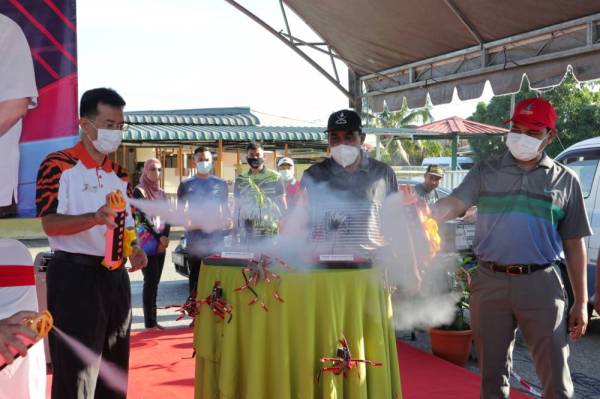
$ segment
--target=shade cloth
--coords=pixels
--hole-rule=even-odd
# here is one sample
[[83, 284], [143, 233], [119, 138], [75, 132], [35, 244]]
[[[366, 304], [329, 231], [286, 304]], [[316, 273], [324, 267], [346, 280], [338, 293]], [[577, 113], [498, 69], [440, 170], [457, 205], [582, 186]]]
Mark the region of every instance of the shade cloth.
[[544, 1], [532, 0], [374, 0], [367, 2], [359, 0], [283, 0], [351, 69], [364, 82], [368, 104], [373, 111], [381, 112], [385, 102], [389, 110], [399, 110], [405, 98], [410, 108], [424, 106], [428, 95], [434, 105], [451, 102], [455, 87], [461, 101], [481, 97], [485, 82], [489, 81], [495, 95], [518, 92], [524, 74], [528, 77], [532, 88], [542, 88], [555, 85], [562, 80], [568, 65], [572, 67], [575, 78], [582, 80], [600, 78], [600, 67], [597, 61], [600, 51], [598, 28], [600, 17], [600, 2], [563, 0]]
[[[209, 295], [215, 281], [221, 281], [225, 299], [233, 305], [233, 316], [229, 324], [213, 314], [207, 305], [202, 305], [195, 320], [194, 345], [196, 351], [195, 398], [278, 398], [336, 398], [355, 399], [378, 398], [402, 398], [390, 299], [377, 269], [282, 271], [279, 292], [285, 303], [278, 303], [273, 295], [277, 282], [260, 282], [255, 289], [268, 308], [268, 313], [257, 304], [247, 305], [254, 296], [247, 290], [234, 292], [235, 288], [242, 286], [244, 282], [240, 267], [202, 265], [198, 286], [198, 300]], [[323, 356], [335, 356], [338, 343], [343, 334], [347, 338], [353, 358], [384, 362], [383, 367], [360, 366], [350, 372], [346, 378], [325, 372], [318, 383], [316, 379]]]

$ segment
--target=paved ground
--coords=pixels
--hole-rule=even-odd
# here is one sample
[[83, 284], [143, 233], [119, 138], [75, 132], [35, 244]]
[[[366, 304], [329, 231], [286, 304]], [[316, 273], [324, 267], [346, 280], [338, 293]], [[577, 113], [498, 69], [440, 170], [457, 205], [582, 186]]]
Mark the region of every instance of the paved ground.
[[[571, 345], [570, 365], [576, 387], [576, 399], [587, 399], [600, 398], [600, 317], [595, 315], [588, 329], [587, 335], [577, 342]], [[171, 260], [170, 254], [177, 244], [179, 234], [175, 233], [169, 248], [161, 281], [158, 294], [158, 306], [183, 303], [187, 297], [188, 290], [187, 279], [177, 274]], [[519, 337], [515, 348], [514, 357], [515, 371], [532, 384], [539, 385], [531, 359], [523, 342]], [[132, 288], [133, 312], [133, 330], [144, 329], [141, 297], [142, 293], [143, 278], [141, 272], [137, 272], [130, 275]], [[188, 325], [191, 320], [187, 319], [176, 321], [178, 314], [172, 309], [158, 311], [159, 323], [167, 327]], [[410, 333], [398, 332], [399, 337], [409, 343], [426, 351], [430, 351], [429, 335], [425, 332], [417, 331], [415, 341], [411, 341]], [[26, 241], [34, 259], [38, 252], [49, 251], [47, 241], [43, 240]], [[477, 371], [476, 362], [472, 358], [467, 367], [473, 371]], [[514, 380], [512, 385], [517, 386]]]

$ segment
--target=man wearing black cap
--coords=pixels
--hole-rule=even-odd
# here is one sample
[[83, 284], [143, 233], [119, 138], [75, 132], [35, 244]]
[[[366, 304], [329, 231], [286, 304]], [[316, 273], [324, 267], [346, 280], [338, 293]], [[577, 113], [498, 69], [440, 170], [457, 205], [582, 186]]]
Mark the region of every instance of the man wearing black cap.
[[415, 191], [417, 195], [425, 201], [428, 205], [432, 205], [440, 199], [439, 193], [437, 189], [442, 179], [444, 174], [444, 170], [438, 165], [429, 165], [426, 170], [423, 183], [415, 184]]
[[362, 131], [360, 116], [354, 110], [341, 110], [334, 113], [329, 117], [327, 129], [331, 157], [310, 167], [305, 172], [302, 179], [302, 188], [306, 189], [311, 227], [311, 237], [315, 244], [315, 250], [321, 253], [356, 254], [364, 253], [382, 246], [384, 242], [381, 231], [380, 214], [381, 206], [386, 196], [398, 190], [397, 180], [393, 171], [388, 165], [370, 158], [361, 148], [366, 136]]

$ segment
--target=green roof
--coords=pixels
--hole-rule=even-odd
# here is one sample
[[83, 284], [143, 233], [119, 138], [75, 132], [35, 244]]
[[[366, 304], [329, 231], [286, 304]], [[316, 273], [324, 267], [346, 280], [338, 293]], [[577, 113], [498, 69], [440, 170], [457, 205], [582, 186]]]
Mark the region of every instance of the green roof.
[[297, 141], [326, 142], [327, 137], [322, 128], [314, 127], [288, 127], [266, 126], [201, 126], [179, 125], [155, 125], [137, 124], [130, 126], [128, 130], [123, 133], [123, 141], [128, 142], [185, 142], [212, 141], [216, 140], [231, 141]]
[[[216, 108], [154, 111], [131, 111], [125, 112], [125, 121], [131, 126], [123, 135], [124, 142], [195, 142], [223, 140], [225, 142], [245, 142], [250, 141], [273, 142], [308, 142], [321, 145], [327, 145], [327, 135], [324, 131], [325, 127], [317, 127], [259, 126], [260, 120], [251, 111], [249, 107], [233, 107], [229, 108]], [[400, 133], [407, 134], [408, 129], [364, 128], [365, 133], [386, 134]]]
[[244, 107], [235, 107], [233, 108], [214, 108], [198, 109], [176, 110], [150, 111], [135, 111], [125, 112], [125, 121], [129, 124], [135, 125], [140, 124], [149, 125], [153, 124], [162, 125], [182, 125], [205, 126], [252, 126], [260, 124], [260, 119], [250, 112], [250, 108]]

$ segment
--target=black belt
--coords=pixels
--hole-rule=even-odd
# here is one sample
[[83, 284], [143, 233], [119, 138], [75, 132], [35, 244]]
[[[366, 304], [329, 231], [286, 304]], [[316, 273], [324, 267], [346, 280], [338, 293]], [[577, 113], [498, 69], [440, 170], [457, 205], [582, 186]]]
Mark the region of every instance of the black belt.
[[543, 264], [524, 264], [504, 265], [500, 265], [493, 262], [483, 261], [479, 261], [478, 265], [482, 266], [492, 271], [504, 273], [510, 275], [520, 275], [529, 274], [553, 266], [553, 263]]
[[64, 251], [54, 251], [53, 256], [54, 259], [67, 261], [73, 263], [89, 266], [97, 266], [104, 267], [101, 262], [103, 261], [104, 257], [100, 256], [87, 255], [87, 254], [72, 253]]

